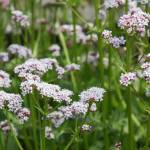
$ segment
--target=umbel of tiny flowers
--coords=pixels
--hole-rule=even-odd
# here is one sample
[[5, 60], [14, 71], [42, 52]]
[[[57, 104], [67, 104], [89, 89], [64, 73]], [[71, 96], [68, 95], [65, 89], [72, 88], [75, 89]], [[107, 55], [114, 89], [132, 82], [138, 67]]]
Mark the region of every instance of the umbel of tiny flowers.
[[35, 59], [31, 58], [32, 59], [28, 59], [27, 61], [22, 64], [15, 67], [14, 72], [20, 77], [25, 78], [23, 77], [27, 75], [25, 74], [31, 74], [40, 76], [40, 77], [46, 73], [50, 70], [54, 70], [53, 69], [57, 72], [58, 78], [61, 78], [65, 72], [64, 68], [59, 65], [56, 59], [47, 58], [39, 59], [40, 60], [33, 58]]
[[5, 52], [1, 52], [0, 55], [0, 63], [5, 63], [9, 61], [9, 54]]
[[80, 65], [73, 63], [71, 64], [69, 64], [65, 66], [66, 70], [69, 71], [73, 71], [78, 70], [76, 71], [80, 70]]
[[0, 124], [0, 129], [4, 132], [2, 133], [6, 134], [11, 131], [11, 127], [15, 135], [17, 135], [17, 131], [13, 124], [9, 123], [8, 120], [3, 120], [5, 121], [1, 121]]
[[[80, 100], [72, 103], [72, 104], [58, 108], [58, 111], [56, 111], [52, 112], [47, 115], [47, 118], [50, 119], [54, 126], [54, 127], [58, 128], [61, 124], [63, 124], [65, 120], [72, 119], [80, 116], [84, 116], [86, 115], [88, 111], [96, 111], [96, 106], [95, 102], [100, 101], [103, 99], [103, 95], [105, 92], [105, 90], [101, 88], [95, 87], [93, 87], [85, 91], [81, 92], [80, 96]], [[94, 103], [91, 106], [91, 108], [89, 108], [89, 104], [91, 100]]]
[[102, 33], [102, 36], [106, 42], [110, 44], [115, 48], [119, 48], [123, 46], [123, 44], [124, 46], [126, 41], [123, 36], [119, 37], [114, 36], [113, 38], [112, 33], [112, 31], [106, 30], [105, 29]]
[[8, 111], [12, 112], [16, 115], [20, 122], [21, 123], [23, 123], [28, 120], [28, 119], [30, 115], [30, 111], [26, 108], [25, 108], [22, 106], [23, 100], [19, 94], [13, 94], [7, 93], [3, 91], [0, 91], [0, 109], [3, 109], [8, 108]]
[[133, 82], [134, 81], [135, 81], [137, 77], [136, 73], [132, 72], [129, 72], [124, 74], [122, 73], [120, 77], [120, 82], [122, 85], [127, 87], [127, 86], [132, 84]]
[[55, 136], [54, 135], [52, 131], [52, 128], [51, 128], [47, 126], [45, 128], [45, 138], [49, 140], [54, 139]]
[[53, 57], [57, 57], [60, 56], [60, 46], [58, 44], [54, 44], [52, 45], [48, 48], [49, 50], [50, 51], [51, 51]]
[[11, 85], [10, 75], [4, 71], [2, 70], [0, 70], [0, 87], [5, 88], [9, 88]]
[[113, 7], [118, 8], [120, 6], [124, 5], [125, 4], [125, 0], [105, 0], [104, 2], [104, 6], [106, 9], [111, 8], [115, 8]]
[[147, 26], [148, 27], [150, 23], [150, 14], [143, 12], [141, 8], [134, 8], [130, 10], [128, 10], [130, 11], [126, 14], [120, 17], [119, 21], [118, 22], [118, 26], [122, 29], [126, 29], [129, 34], [134, 33], [138, 33], [142, 36], [145, 36]]
[[31, 57], [32, 55], [31, 50], [24, 46], [16, 44], [11, 44], [8, 48], [8, 52], [10, 56], [17, 56], [17, 57], [26, 59]]
[[18, 10], [14, 10], [10, 13], [12, 13], [12, 21], [20, 24], [21, 27], [26, 27], [30, 26], [29, 18], [26, 14], [25, 16], [22, 11]]
[[148, 62], [146, 62], [141, 65], [142, 71], [142, 76], [149, 84], [150, 82], [150, 63]]

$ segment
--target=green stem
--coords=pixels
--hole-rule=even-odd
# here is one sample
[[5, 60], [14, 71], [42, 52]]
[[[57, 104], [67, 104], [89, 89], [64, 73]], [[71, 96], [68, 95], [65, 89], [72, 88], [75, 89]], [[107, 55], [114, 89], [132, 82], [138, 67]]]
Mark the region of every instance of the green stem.
[[[128, 132], [129, 132], [128, 134], [129, 150], [133, 150], [134, 148], [134, 139], [133, 130], [132, 115], [131, 100], [132, 100], [131, 93], [131, 87], [127, 87], [127, 97], [126, 101], [127, 105], [127, 109], [128, 123]], [[127, 71], [130, 71], [131, 67], [132, 59], [132, 53], [130, 45], [131, 41], [130, 41], [131, 39], [127, 36], [126, 35], [127, 41], [127, 52], [126, 59]]]
[[[64, 49], [65, 56], [66, 58], [67, 64], [71, 64], [71, 60], [70, 59], [68, 50], [65, 42], [64, 36], [60, 31], [59, 36], [63, 49]], [[73, 86], [74, 91], [76, 92], [77, 90], [77, 86], [75, 77], [73, 72], [71, 72], [71, 78]]]
[[34, 98], [35, 98], [33, 94], [30, 100], [31, 114], [32, 127], [33, 133], [33, 138], [35, 146], [35, 150], [38, 150], [38, 142], [37, 139], [38, 141], [36, 130], [37, 126], [36, 128], [36, 116], [34, 106]]

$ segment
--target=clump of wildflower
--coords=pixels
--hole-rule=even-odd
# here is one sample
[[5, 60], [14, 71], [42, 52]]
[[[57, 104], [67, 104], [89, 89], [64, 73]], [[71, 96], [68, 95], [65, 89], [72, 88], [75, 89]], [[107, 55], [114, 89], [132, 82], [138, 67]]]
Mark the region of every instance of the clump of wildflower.
[[50, 84], [49, 84], [45, 82], [40, 82], [42, 83], [37, 83], [36, 86], [37, 90], [39, 91], [41, 95], [46, 97], [53, 98], [54, 101], [61, 102], [63, 101], [67, 103], [69, 103], [73, 100], [70, 98], [73, 94], [73, 92], [69, 90], [65, 89], [61, 89], [58, 85]]
[[2, 133], [6, 134], [12, 130], [15, 135], [17, 135], [17, 131], [13, 124], [9, 123], [8, 120], [3, 120], [5, 121], [1, 121], [0, 124], [0, 129], [4, 132]]
[[133, 81], [135, 81], [137, 77], [136, 75], [137, 74], [133, 72], [129, 72], [124, 74], [123, 73], [121, 74], [120, 79], [120, 83], [125, 86], [131, 85]]
[[87, 62], [90, 64], [95, 65], [93, 66], [97, 66], [98, 61], [99, 57], [99, 53], [95, 51], [90, 51], [88, 54], [87, 58]]
[[66, 67], [65, 67], [67, 71], [71, 71], [80, 70], [80, 65], [74, 63], [66, 65]]
[[58, 128], [65, 120], [63, 113], [60, 111], [55, 111], [47, 115], [47, 118], [52, 120], [51, 121], [55, 127], [56, 128]]
[[47, 138], [49, 140], [54, 139], [54, 135], [51, 128], [47, 126], [45, 128], [45, 138]]
[[1, 5], [3, 9], [4, 7], [4, 9], [8, 8], [10, 1], [11, 0], [0, 0], [0, 7]]
[[52, 56], [56, 57], [60, 56], [60, 46], [58, 44], [55, 44], [51, 45], [48, 49], [52, 52]]
[[2, 70], [0, 70], [0, 87], [9, 88], [11, 86], [11, 82], [9, 74]]
[[79, 98], [80, 96], [80, 101], [85, 102], [83, 103], [87, 103], [91, 101], [93, 102], [102, 101], [103, 100], [103, 96], [105, 92], [105, 90], [103, 88], [93, 87], [88, 89], [87, 90], [80, 93]]
[[150, 63], [148, 62], [146, 62], [141, 65], [142, 71], [142, 76], [149, 84], [150, 82]]
[[3, 91], [0, 91], [0, 109], [3, 109], [4, 107], [8, 108], [9, 111], [12, 112], [17, 115], [21, 122], [24, 123], [22, 122], [27, 121], [30, 114], [29, 110], [23, 107], [22, 106], [23, 101], [20, 95], [19, 94], [15, 94], [7, 93]]
[[115, 48], [119, 48], [124, 45], [125, 45], [126, 40], [125, 40], [123, 36], [119, 37], [114, 36], [113, 38], [112, 33], [112, 31], [106, 30], [105, 29], [102, 33], [102, 36], [106, 42], [110, 44]]
[[41, 76], [50, 70], [55, 69], [56, 73], [57, 71], [58, 77], [62, 76], [65, 72], [63, 68], [60, 66], [59, 65], [56, 59], [46, 58], [38, 60], [39, 59], [35, 59], [31, 58], [33, 59], [29, 59], [24, 63], [15, 67], [14, 71], [17, 75], [18, 74], [19, 77], [23, 77], [26, 76], [27, 73], [35, 75]]
[[21, 108], [17, 110], [16, 113], [17, 116], [21, 123], [22, 123], [26, 122], [29, 118], [30, 117], [30, 113], [29, 109], [25, 108]]
[[142, 36], [144, 36], [146, 31], [146, 27], [148, 27], [150, 23], [150, 14], [144, 12], [139, 8], [133, 8], [135, 9], [131, 9], [128, 13], [129, 14], [126, 14], [121, 17], [120, 18], [118, 24], [121, 29], [126, 29], [129, 34], [132, 33], [138, 33]]
[[95, 112], [97, 109], [96, 103], [92, 103], [89, 109], [91, 112]]
[[108, 43], [112, 37], [112, 31], [108, 30], [104, 30], [102, 33], [102, 36]]
[[70, 105], [62, 107], [60, 107], [58, 111], [55, 111], [47, 115], [47, 117], [49, 120], [50, 118], [52, 122], [56, 128], [60, 126], [60, 125], [64, 123], [64, 121], [70, 119], [80, 116], [85, 115], [87, 113], [89, 105], [79, 101], [80, 102], [74, 102]]
[[[60, 31], [68, 34], [68, 35], [72, 35], [74, 31], [74, 26], [71, 24], [72, 25], [66, 24], [60, 26]], [[76, 25], [75, 27], [75, 31], [78, 33], [81, 33], [82, 31], [82, 27], [80, 25]]]
[[29, 18], [26, 14], [25, 16], [22, 11], [18, 10], [14, 10], [13, 12], [12, 10], [12, 20], [15, 22], [20, 24], [20, 26], [25, 27], [31, 26], [30, 25]]
[[21, 45], [15, 44], [11, 44], [8, 48], [8, 53], [11, 55], [17, 56], [17, 57], [26, 59], [27, 58], [31, 57], [32, 55], [31, 50]]
[[4, 52], [1, 52], [0, 55], [0, 63], [4, 62], [8, 62], [9, 61], [9, 57], [8, 53]]
[[11, 129], [9, 122], [6, 120], [0, 122], [0, 126], [1, 130], [5, 133], [3, 134], [7, 134]]
[[105, 0], [104, 3], [104, 7], [105, 5], [106, 9], [111, 8], [115, 8], [113, 7], [118, 8], [120, 6], [124, 5], [125, 4], [125, 0]]
[[88, 124], [83, 124], [81, 128], [81, 132], [90, 132], [92, 130], [92, 126], [91, 126]]

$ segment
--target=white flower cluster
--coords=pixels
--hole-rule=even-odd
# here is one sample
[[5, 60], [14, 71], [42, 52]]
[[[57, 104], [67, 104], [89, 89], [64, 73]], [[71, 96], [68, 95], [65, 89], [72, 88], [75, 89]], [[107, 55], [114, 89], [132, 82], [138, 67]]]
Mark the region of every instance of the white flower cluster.
[[13, 12], [12, 10], [12, 20], [15, 22], [20, 24], [20, 26], [25, 27], [31, 26], [30, 25], [29, 18], [26, 14], [25, 16], [22, 11], [18, 10], [14, 10]]
[[63, 122], [64, 124], [64, 121], [69, 119], [74, 118], [81, 115], [85, 115], [86, 114], [88, 110], [88, 106], [90, 105], [86, 104], [85, 104], [81, 102], [73, 102], [72, 104], [67, 106], [61, 107], [60, 107], [58, 111], [55, 111], [47, 115], [47, 117], [49, 120], [50, 118], [53, 124], [56, 128], [60, 126]]
[[46, 58], [38, 60], [39, 59], [35, 59], [31, 58], [33, 59], [29, 59], [24, 63], [15, 67], [14, 72], [20, 76], [18, 77], [23, 77], [27, 75], [25, 74], [31, 74], [41, 76], [50, 70], [55, 69], [56, 73], [57, 71], [58, 77], [59, 78], [63, 77], [62, 76], [65, 72], [64, 68], [63, 68], [60, 66], [59, 65], [56, 59]]
[[148, 62], [146, 62], [141, 65], [142, 71], [142, 76], [149, 84], [150, 82], [150, 63]]
[[14, 128], [13, 124], [11, 124], [7, 121], [9, 120], [3, 120], [5, 121], [1, 121], [0, 124], [0, 129], [4, 132], [2, 133], [6, 134], [11, 131], [11, 127], [15, 135], [17, 135], [17, 131], [15, 127]]
[[11, 82], [9, 74], [2, 70], [0, 70], [0, 87], [7, 88], [9, 88], [11, 86]]
[[[72, 104], [65, 106], [60, 107], [58, 110], [58, 111], [51, 112], [51, 113], [47, 115], [47, 118], [50, 119], [53, 124], [56, 128], [60, 126], [66, 120], [74, 118], [81, 116], [85, 116], [89, 110], [92, 111], [96, 111], [96, 103], [94, 102], [101, 101], [105, 92], [105, 90], [101, 88], [95, 87], [93, 87], [85, 91], [81, 92], [80, 97], [80, 101], [73, 102]], [[93, 104], [91, 105], [89, 104], [90, 100]], [[90, 105], [90, 109], [89, 107]]]
[[119, 37], [114, 36], [113, 38], [112, 33], [112, 31], [106, 30], [105, 29], [102, 33], [102, 36], [106, 42], [110, 44], [115, 48], [119, 48], [124, 45], [125, 45], [126, 40], [125, 40], [123, 36]]
[[120, 77], [120, 82], [122, 85], [127, 87], [127, 86], [132, 84], [132, 82], [136, 80], [137, 76], [136, 73], [132, 72], [129, 72], [124, 74], [122, 73]]
[[28, 119], [30, 115], [30, 111], [26, 108], [25, 109], [22, 105], [23, 101], [20, 95], [18, 94], [13, 94], [7, 93], [3, 91], [0, 91], [0, 109], [8, 108], [9, 111], [14, 113], [19, 119], [21, 123], [23, 123], [28, 120]]
[[91, 126], [88, 124], [83, 124], [81, 128], [81, 131], [84, 132], [88, 132], [92, 130], [92, 126]]
[[9, 54], [5, 52], [1, 52], [0, 55], [0, 63], [7, 62], [9, 61]]
[[104, 3], [104, 5], [106, 9], [111, 8], [115, 8], [113, 7], [118, 8], [120, 6], [121, 6], [125, 4], [125, 0], [105, 0]]
[[99, 57], [99, 53], [95, 51], [90, 51], [88, 54], [87, 58], [87, 62], [90, 64], [95, 65], [93, 66], [97, 66]]
[[45, 128], [45, 138], [47, 138], [49, 140], [54, 139], [54, 135], [51, 128], [47, 126]]
[[138, 33], [142, 36], [144, 36], [146, 32], [146, 28], [149, 26], [150, 22], [150, 14], [144, 12], [139, 8], [135, 8], [131, 9], [128, 13], [129, 14], [126, 14], [121, 17], [120, 18], [118, 22], [119, 27], [122, 29], [126, 29], [129, 34], [132, 33]]
[[60, 46], [58, 44], [54, 44], [52, 45], [48, 48], [50, 52], [51, 51], [52, 52], [52, 56], [55, 57], [61, 56], [60, 55]]
[[79, 98], [80, 96], [80, 101], [84, 103], [89, 103], [91, 100], [91, 102], [95, 102], [102, 101], [103, 100], [103, 96], [105, 92], [105, 90], [103, 88], [93, 87], [88, 89], [87, 90], [80, 93]]
[[[98, 37], [97, 34], [93, 33], [92, 34], [88, 34], [86, 35], [83, 31], [82, 27], [80, 25], [76, 25], [75, 28], [76, 35], [76, 39], [77, 43], [86, 44], [88, 44], [90, 42], [96, 42], [98, 41]], [[74, 26], [72, 25], [64, 24], [66, 25], [62, 25], [60, 28], [60, 31], [66, 33], [68, 34], [66, 35], [73, 35], [74, 31]]]
[[80, 65], [74, 63], [66, 65], [66, 67], [65, 67], [67, 71], [71, 71], [80, 70]]
[[8, 48], [8, 52], [10, 55], [14, 55], [20, 58], [24, 58], [24, 59], [28, 58], [32, 56], [31, 50], [21, 45], [15, 44], [11, 44]]

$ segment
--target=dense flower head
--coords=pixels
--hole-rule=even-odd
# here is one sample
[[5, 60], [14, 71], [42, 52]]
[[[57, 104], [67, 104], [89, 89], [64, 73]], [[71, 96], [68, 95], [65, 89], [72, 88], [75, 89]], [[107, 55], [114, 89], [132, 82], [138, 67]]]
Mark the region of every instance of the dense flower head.
[[59, 78], [61, 76], [62, 78], [62, 76], [65, 72], [65, 70], [60, 66], [59, 65], [56, 59], [46, 58], [42, 59], [38, 59], [40, 60], [34, 58], [34, 59], [32, 58], [30, 59], [29, 59], [25, 62], [22, 64], [15, 67], [14, 71], [17, 75], [18, 74], [19, 77], [23, 77], [26, 76], [27, 73], [36, 75], [41, 76], [43, 75], [50, 70], [55, 69], [56, 73], [57, 72]]
[[142, 76], [149, 84], [150, 82], [150, 63], [148, 62], [146, 62], [141, 65], [142, 71]]
[[94, 87], [87, 89], [87, 90], [80, 93], [79, 98], [80, 96], [80, 101], [86, 103], [90, 101], [97, 102], [98, 101], [102, 101], [103, 100], [103, 96], [105, 92], [105, 90], [103, 88]]
[[20, 26], [25, 27], [31, 26], [30, 25], [29, 18], [26, 14], [25, 16], [22, 11], [18, 10], [14, 10], [13, 12], [12, 10], [12, 20], [15, 22], [20, 24]]
[[87, 62], [90, 64], [94, 65], [95, 66], [98, 64], [99, 54], [97, 51], [90, 51], [88, 54], [87, 58]]
[[1, 5], [3, 9], [4, 7], [4, 9], [8, 8], [10, 1], [11, 0], [0, 0], [0, 7]]
[[79, 102], [74, 102], [70, 105], [60, 107], [58, 111], [51, 112], [51, 113], [47, 115], [47, 118], [51, 120], [53, 124], [56, 128], [60, 126], [60, 125], [64, 123], [65, 120], [71, 119], [76, 117], [80, 116], [84, 115], [83, 116], [87, 113], [89, 105], [82, 102], [77, 101]]
[[57, 85], [51, 84], [49, 84], [45, 82], [39, 82], [41, 83], [37, 83], [36, 86], [37, 90], [39, 91], [41, 95], [46, 97], [53, 98], [53, 100], [59, 102], [63, 102], [63, 101], [67, 103], [69, 103], [73, 100], [70, 98], [73, 94], [73, 92], [69, 90], [65, 89], [61, 89], [61, 87]]
[[104, 3], [104, 7], [105, 5], [106, 9], [116, 7], [117, 9], [120, 5], [121, 6], [125, 4], [125, 0], [105, 0]]
[[[74, 31], [74, 26], [71, 24], [65, 24], [60, 26], [60, 31], [63, 32], [67, 33], [68, 35], [72, 35]], [[79, 25], [75, 25], [75, 29], [77, 33], [80, 32], [78, 33], [82, 32], [82, 27]]]
[[150, 23], [150, 14], [144, 12], [139, 8], [135, 8], [131, 9], [128, 13], [129, 14], [126, 14], [121, 17], [120, 18], [118, 24], [121, 29], [126, 29], [128, 33], [138, 33], [142, 36], [144, 36], [146, 31], [146, 27], [148, 27]]
[[8, 53], [11, 55], [17, 56], [17, 57], [26, 59], [27, 58], [31, 57], [32, 55], [31, 50], [27, 48], [24, 46], [16, 44], [11, 44], [8, 48]]
[[52, 52], [52, 56], [56, 57], [60, 56], [60, 46], [58, 44], [54, 44], [52, 45], [48, 48], [50, 52], [51, 51]]
[[88, 124], [83, 124], [81, 127], [81, 131], [83, 132], [87, 132], [88, 130], [88, 132], [92, 130], [92, 126], [91, 126]]
[[0, 87], [7, 88], [9, 88], [11, 85], [10, 75], [4, 71], [2, 70], [0, 70]]
[[21, 122], [27, 121], [30, 114], [28, 109], [23, 107], [22, 105], [23, 101], [20, 95], [18, 94], [7, 93], [3, 91], [0, 91], [0, 109], [8, 108], [8, 111], [13, 112], [18, 117]]
[[67, 71], [71, 71], [80, 70], [80, 65], [74, 63], [66, 65], [66, 67], [65, 67]]
[[131, 85], [133, 81], [135, 81], [137, 77], [136, 73], [132, 72], [130, 72], [123, 74], [124, 73], [121, 74], [120, 79], [120, 83], [125, 86]]
[[112, 33], [112, 31], [106, 30], [105, 29], [102, 33], [102, 36], [106, 42], [107, 43], [111, 44], [114, 48], [119, 48], [123, 46], [123, 44], [124, 46], [126, 41], [123, 36], [119, 37], [114, 36], [113, 38]]
[[0, 123], [0, 128], [5, 134], [9, 132], [11, 129], [11, 127], [8, 121], [6, 120], [2, 121]]
[[21, 108], [17, 110], [16, 113], [17, 116], [21, 123], [22, 123], [26, 122], [29, 118], [30, 117], [30, 113], [29, 109], [25, 108]]
[[45, 138], [49, 140], [54, 139], [54, 135], [52, 131], [52, 128], [47, 126], [45, 128]]
[[9, 60], [9, 54], [5, 52], [1, 52], [0, 55], [0, 63], [4, 62], [8, 62]]

